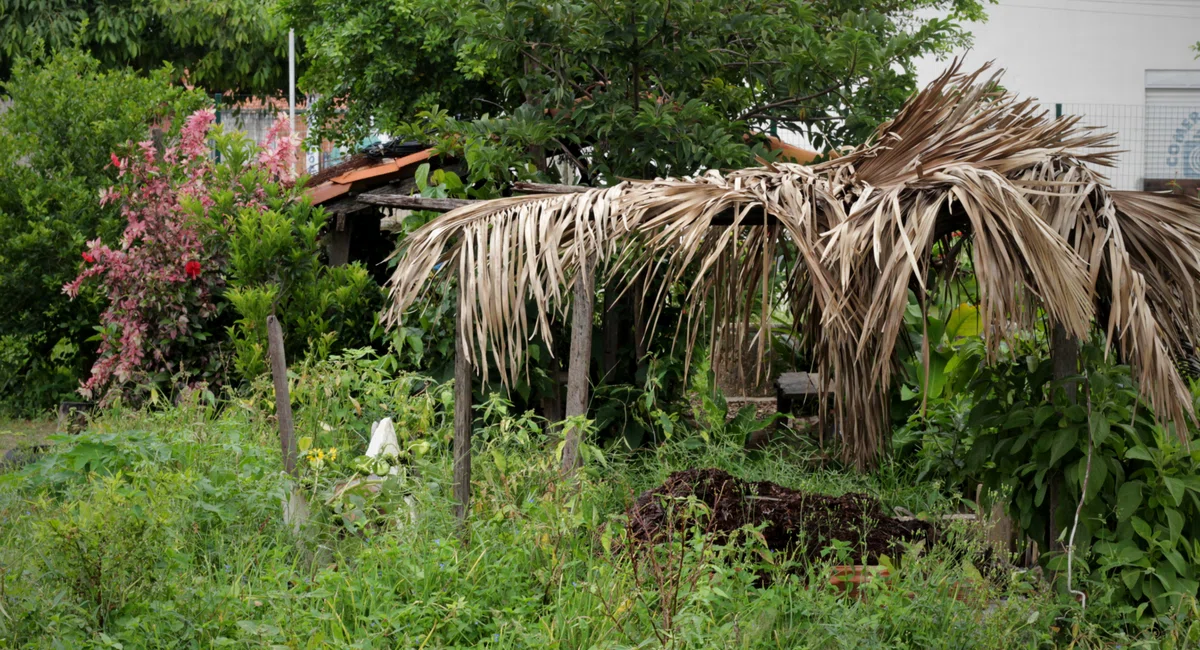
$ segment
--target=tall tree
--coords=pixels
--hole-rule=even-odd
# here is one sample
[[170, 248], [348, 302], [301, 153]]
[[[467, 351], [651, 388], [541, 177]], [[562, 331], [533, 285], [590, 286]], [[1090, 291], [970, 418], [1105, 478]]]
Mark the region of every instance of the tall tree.
[[0, 81], [9, 79], [15, 59], [79, 46], [107, 68], [131, 67], [148, 72], [168, 63], [191, 84], [217, 92], [235, 92], [265, 95], [278, 94], [286, 88], [287, 33], [279, 17], [272, 13], [272, 0], [52, 0], [0, 0]]
[[921, 55], [944, 53], [967, 40], [961, 22], [983, 18], [982, 0], [747, 0], [736, 4], [720, 0], [477, 0], [466, 4], [444, 0], [365, 0], [351, 5], [337, 0], [281, 0], [282, 10], [304, 39], [309, 67], [301, 85], [318, 96], [315, 109], [324, 136], [352, 142], [374, 129], [401, 134], [411, 129], [414, 116], [425, 110], [417, 127], [454, 137], [448, 145], [465, 151], [474, 178], [536, 174], [546, 155], [561, 155], [587, 180], [625, 176], [647, 177], [750, 164], [762, 152], [754, 133], [780, 128], [805, 133], [818, 148], [858, 142], [895, 111], [916, 87], [912, 61]]

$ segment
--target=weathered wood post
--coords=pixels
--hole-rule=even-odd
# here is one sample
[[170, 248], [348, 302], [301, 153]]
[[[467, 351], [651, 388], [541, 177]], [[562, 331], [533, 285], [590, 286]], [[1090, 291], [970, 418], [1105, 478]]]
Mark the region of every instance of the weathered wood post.
[[472, 369], [467, 353], [467, 345], [470, 334], [463, 321], [463, 304], [467, 298], [461, 296], [461, 290], [456, 320], [454, 430], [453, 456], [454, 460], [453, 477], [453, 495], [456, 502], [455, 515], [464, 523], [469, 510], [471, 487], [471, 449], [472, 419]]
[[[1068, 334], [1062, 325], [1055, 323], [1052, 327], [1050, 342], [1050, 353], [1052, 365], [1053, 379], [1059, 381], [1079, 373], [1079, 340]], [[1055, 514], [1059, 507], [1060, 495], [1055, 482], [1059, 477], [1058, 472], [1046, 477], [1051, 481], [1047, 496], [1047, 505], [1048, 509], [1046, 551], [1065, 550], [1065, 546], [1057, 542], [1061, 532], [1055, 518]], [[1064, 383], [1063, 387], [1068, 403], [1074, 405], [1077, 401], [1077, 382], [1072, 381]]]
[[292, 476], [296, 476], [297, 447], [294, 432], [294, 424], [289, 393], [283, 334], [277, 318], [272, 314], [267, 317], [268, 344], [271, 369], [275, 392], [277, 421], [279, 426], [281, 450], [286, 471]]
[[[581, 264], [574, 283], [574, 301], [572, 317], [572, 334], [569, 356], [568, 379], [565, 415], [568, 419], [577, 416], [583, 416], [587, 414], [588, 401], [595, 285], [593, 276], [594, 262], [586, 259]], [[565, 474], [572, 475], [579, 463], [579, 448], [582, 431], [576, 426], [564, 426], [565, 439], [562, 457], [562, 469]]]

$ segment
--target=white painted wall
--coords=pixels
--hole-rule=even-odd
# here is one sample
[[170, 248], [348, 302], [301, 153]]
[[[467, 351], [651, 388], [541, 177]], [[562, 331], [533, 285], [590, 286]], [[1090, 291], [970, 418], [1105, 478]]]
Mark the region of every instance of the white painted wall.
[[[975, 39], [971, 50], [958, 53], [964, 57], [964, 69], [972, 70], [989, 61], [1006, 70], [1002, 84], [1019, 95], [1037, 98], [1051, 109], [1061, 102], [1064, 114], [1081, 115], [1084, 122], [1116, 132], [1118, 146], [1129, 151], [1120, 156], [1116, 169], [1107, 173], [1119, 189], [1141, 189], [1147, 165], [1154, 168], [1163, 147], [1158, 134], [1173, 130], [1177, 124], [1157, 124], [1154, 110], [1149, 121], [1144, 107], [1146, 70], [1200, 70], [1200, 65], [1191, 46], [1200, 40], [1200, 0], [1003, 0], [988, 6], [988, 22], [969, 25]], [[950, 61], [930, 58], [917, 62], [918, 75], [921, 86], [935, 79], [948, 65]]]
[[[1011, 90], [1051, 103], [1142, 104], [1144, 92], [1144, 74], [1147, 69], [1200, 69], [1190, 46], [1200, 40], [1200, 0], [1000, 0], [999, 4], [987, 6], [988, 22], [970, 25], [975, 44], [965, 57], [966, 68], [976, 67], [990, 60], [1006, 70], [1004, 85]], [[918, 73], [922, 85], [935, 78], [949, 62], [926, 59], [918, 63]]]

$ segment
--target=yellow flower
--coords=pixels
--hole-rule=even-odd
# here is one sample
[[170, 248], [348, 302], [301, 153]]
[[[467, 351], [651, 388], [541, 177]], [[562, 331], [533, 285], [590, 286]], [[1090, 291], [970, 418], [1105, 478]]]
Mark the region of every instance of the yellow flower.
[[336, 460], [337, 454], [337, 448], [332, 446], [329, 450], [330, 461], [331, 460]]

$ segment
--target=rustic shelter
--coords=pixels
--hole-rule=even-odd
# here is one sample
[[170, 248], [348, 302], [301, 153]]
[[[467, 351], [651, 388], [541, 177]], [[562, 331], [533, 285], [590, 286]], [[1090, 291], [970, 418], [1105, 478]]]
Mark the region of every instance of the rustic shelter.
[[[1110, 136], [1046, 114], [1033, 102], [997, 90], [999, 75], [961, 74], [956, 66], [914, 97], [864, 145], [833, 160], [809, 166], [783, 163], [725, 173], [710, 171], [696, 177], [623, 182], [608, 188], [549, 188], [561, 194], [514, 197], [463, 205], [416, 231], [403, 241], [385, 320], [397, 324], [427, 285], [456, 273], [459, 288], [458, 335], [460, 397], [456, 457], [469, 458], [470, 392], [460, 385], [492, 363], [505, 378], [521, 372], [525, 343], [534, 331], [549, 340], [552, 322], [573, 305], [574, 337], [589, 337], [595, 277], [627, 287], [643, 287], [638, 278], [665, 274], [666, 284], [686, 280], [691, 310], [680, 331], [690, 345], [712, 323], [741, 322], [760, 328], [759, 352], [765, 351], [766, 327], [777, 301], [772, 287], [786, 286], [797, 329], [815, 330], [819, 371], [831, 392], [845, 460], [865, 469], [875, 464], [889, 435], [887, 396], [910, 287], [923, 299], [938, 278], [929, 261], [935, 242], [950, 246], [950, 233], [962, 230], [978, 285], [983, 339], [993, 352], [1016, 326], [1028, 327], [1044, 315], [1053, 326], [1060, 350], [1098, 326], [1132, 367], [1140, 388], [1160, 418], [1181, 426], [1193, 415], [1191, 395], [1172, 363], [1184, 340], [1200, 340], [1200, 203], [1188, 197], [1111, 190], [1099, 169], [1113, 162]], [[572, 339], [571, 382], [579, 382], [574, 363], [584, 364], [583, 383], [568, 387], [568, 417], [585, 412], [588, 340]], [[783, 275], [775, 259], [785, 247], [801, 261]], [[653, 324], [664, 284], [646, 294]], [[460, 502], [468, 498], [469, 466], [458, 482]], [[572, 432], [568, 430], [564, 466], [572, 465]]]

